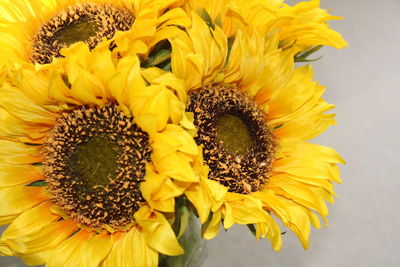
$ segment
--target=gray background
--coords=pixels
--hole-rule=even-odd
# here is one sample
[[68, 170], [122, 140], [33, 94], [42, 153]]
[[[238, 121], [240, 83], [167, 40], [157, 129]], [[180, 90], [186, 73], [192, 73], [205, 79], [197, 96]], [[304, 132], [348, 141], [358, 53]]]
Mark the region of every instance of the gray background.
[[[315, 78], [328, 87], [325, 96], [328, 102], [336, 104], [336, 109], [338, 125], [330, 128], [326, 133], [314, 140], [315, 143], [332, 146], [338, 150], [347, 161], [347, 165], [341, 166], [343, 183], [335, 188], [339, 196], [334, 205], [330, 205], [329, 227], [312, 231], [310, 249], [305, 252], [295, 236], [289, 232], [283, 236], [283, 250], [278, 253], [273, 251], [266, 240], [256, 241], [246, 227], [236, 226], [221, 234], [215, 239], [207, 242], [208, 248], [208, 267], [231, 267], [253, 266], [282, 267], [373, 267], [377, 266], [388, 267], [400, 266], [400, 216], [399, 208], [400, 178], [398, 173], [400, 146], [399, 124], [400, 110], [398, 106], [400, 99], [400, 0], [321, 0], [321, 6], [326, 9], [330, 9], [332, 14], [343, 16], [345, 20], [331, 23], [332, 27], [341, 32], [351, 47], [341, 51], [325, 48], [320, 53], [325, 57], [314, 64], [316, 74]], [[24, 266], [17, 258], [1, 257], [0, 266]], [[291, 4], [298, 2], [292, 0], [287, 2]]]

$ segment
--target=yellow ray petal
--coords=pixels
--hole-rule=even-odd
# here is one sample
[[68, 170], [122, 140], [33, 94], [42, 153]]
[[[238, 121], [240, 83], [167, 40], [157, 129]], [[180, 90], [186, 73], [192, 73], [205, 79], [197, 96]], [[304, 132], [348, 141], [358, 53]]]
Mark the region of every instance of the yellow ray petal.
[[173, 256], [182, 254], [184, 252], [181, 246], [180, 246], [172, 229], [171, 226], [162, 214], [152, 210], [147, 207], [143, 207], [135, 213], [135, 218], [141, 227], [143, 227], [146, 238], [148, 244], [151, 248], [164, 254]]
[[158, 266], [158, 253], [149, 247], [146, 242], [145, 235], [141, 232], [135, 227], [124, 233], [118, 233], [119, 236], [116, 238], [112, 249], [110, 253], [101, 265], [104, 267], [124, 266], [137, 267], [147, 266], [150, 267], [154, 267]]
[[81, 266], [100, 266], [101, 262], [108, 256], [112, 247], [113, 243], [111, 236], [106, 230], [101, 233], [93, 236], [83, 241], [82, 247], [80, 252], [81, 258], [80, 262]]
[[212, 218], [206, 229], [203, 234], [203, 238], [207, 240], [209, 240], [217, 236], [220, 230], [220, 225], [222, 218], [222, 212], [219, 210], [212, 213]]
[[17, 186], [13, 186], [15, 187], [0, 188], [0, 224], [10, 223], [9, 216], [17, 216], [24, 211], [48, 199], [46, 195], [46, 188], [41, 187]]
[[45, 263], [50, 256], [53, 249], [75, 231], [77, 227], [75, 223], [71, 220], [67, 220], [57, 221], [59, 216], [51, 213], [50, 209], [52, 205], [48, 201], [23, 213], [6, 229], [1, 238], [1, 244], [12, 249], [12, 253], [21, 257], [27, 264], [36, 265]]
[[0, 163], [25, 164], [29, 164], [34, 163], [41, 162], [43, 158], [40, 154], [40, 148], [32, 146], [28, 146], [21, 143], [4, 140], [0, 140], [0, 145], [1, 149], [0, 154]]
[[47, 125], [51, 126], [55, 124], [55, 119], [56, 115], [41, 107], [32, 102], [29, 98], [16, 88], [8, 87], [3, 87], [0, 91], [0, 106], [6, 110], [11, 114], [16, 117], [26, 122], [31, 123], [35, 123]]
[[18, 216], [3, 233], [1, 239], [4, 240], [10, 239], [9, 240], [17, 239], [24, 235], [28, 235], [32, 233], [38, 232], [51, 223], [59, 219], [61, 217], [52, 213], [50, 209], [52, 205], [49, 201], [46, 201], [32, 208], [27, 210]]
[[179, 186], [175, 183], [169, 178], [165, 176], [158, 174], [149, 164], [146, 169], [146, 180], [140, 184], [141, 191], [143, 196], [151, 207], [157, 210], [165, 212], [174, 212], [175, 208], [175, 197], [182, 195], [188, 185], [184, 186]]
[[42, 143], [46, 136], [47, 138], [47, 133], [50, 128], [46, 127], [30, 125], [26, 125], [23, 121], [13, 116], [7, 111], [0, 107], [0, 134], [3, 139], [20, 142], [37, 143]]
[[[269, 221], [268, 216], [265, 211], [262, 207], [262, 202], [256, 198], [249, 196], [242, 195], [234, 193], [227, 193], [226, 200], [229, 204], [231, 206], [232, 212], [234, 216], [234, 221], [239, 224], [249, 224], [260, 223], [264, 222]], [[224, 224], [224, 226], [230, 226]]]
[[85, 230], [81, 230], [71, 237], [67, 239], [56, 247], [46, 263], [46, 266], [51, 267], [57, 267], [61, 266], [70, 267], [75, 267], [80, 265], [81, 253], [87, 253], [82, 250], [82, 246], [85, 241], [91, 237], [93, 233], [89, 232]]
[[0, 177], [1, 181], [0, 188], [13, 186], [20, 185], [25, 185], [37, 180], [41, 180], [44, 178], [39, 171], [38, 167], [29, 165], [19, 165], [4, 163], [0, 163]]
[[314, 193], [309, 187], [297, 182], [291, 180], [286, 178], [287, 179], [283, 178], [279, 179], [271, 179], [266, 187], [267, 188], [273, 188], [271, 189], [278, 188], [284, 191], [282, 192], [276, 193], [294, 201], [295, 202], [308, 208], [316, 210], [321, 216], [325, 217], [328, 215], [328, 211], [327, 207], [325, 203], [320, 195]]
[[199, 179], [192, 167], [191, 162], [194, 159], [182, 153], [175, 153], [169, 155], [162, 158], [156, 158], [156, 154], [152, 157], [154, 165], [157, 171], [163, 174], [179, 181], [186, 182], [197, 182]]
[[211, 202], [206, 191], [204, 191], [202, 187], [197, 185], [195, 185], [190, 187], [184, 192], [189, 200], [195, 207], [198, 213], [200, 220], [201, 223], [205, 223], [207, 220], [209, 216], [211, 208]]
[[[71, 220], [65, 220], [53, 224], [47, 228], [42, 232], [36, 236], [31, 238], [35, 239], [25, 245], [33, 252], [26, 255], [21, 255], [21, 257], [26, 264], [31, 265], [38, 265], [43, 264], [48, 261], [49, 257], [52, 255], [54, 247], [55, 247], [68, 238], [77, 228], [75, 222]], [[33, 251], [38, 251], [34, 253]]]
[[288, 199], [281, 197], [277, 195], [270, 189], [258, 192], [252, 194], [263, 202], [263, 206], [268, 210], [272, 212], [281, 219], [284, 224], [286, 225], [297, 235], [303, 246], [307, 250], [309, 242], [310, 226], [310, 218], [308, 212], [309, 210], [295, 203]]

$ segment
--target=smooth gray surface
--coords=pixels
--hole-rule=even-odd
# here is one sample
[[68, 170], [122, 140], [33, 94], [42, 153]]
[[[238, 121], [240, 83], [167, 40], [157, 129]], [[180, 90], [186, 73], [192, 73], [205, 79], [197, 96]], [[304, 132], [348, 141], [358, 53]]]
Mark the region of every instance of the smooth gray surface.
[[[327, 86], [326, 100], [337, 105], [336, 109], [338, 125], [330, 128], [327, 132], [315, 140], [316, 143], [331, 146], [337, 149], [348, 162], [341, 167], [343, 183], [335, 187], [339, 196], [334, 205], [330, 205], [329, 227], [312, 231], [310, 250], [304, 251], [294, 235], [288, 234], [283, 237], [283, 249], [280, 253], [273, 252], [267, 240], [255, 241], [245, 227], [237, 226], [208, 243], [209, 267], [240, 267], [244, 266], [293, 267], [400, 267], [400, 218], [399, 205], [400, 177], [399, 173], [400, 133], [399, 120], [400, 114], [400, 0], [321, 0], [321, 6], [335, 15], [344, 16], [344, 20], [331, 23], [332, 27], [340, 32], [351, 46], [343, 50], [325, 49], [321, 52], [325, 57], [312, 65], [315, 67], [315, 79]], [[298, 1], [287, 1], [292, 4]]]
[[[294, 235], [288, 232], [283, 238], [284, 246], [280, 253], [273, 252], [267, 240], [256, 241], [245, 227], [235, 226], [225, 233], [221, 233], [217, 238], [208, 242], [208, 267], [240, 267], [245, 266], [294, 267], [400, 267], [399, 193], [400, 187], [400, 178], [398, 173], [400, 146], [399, 106], [400, 98], [400, 0], [321, 0], [322, 8], [331, 9], [331, 14], [343, 16], [346, 20], [330, 23], [334, 28], [343, 34], [351, 47], [340, 51], [325, 48], [321, 53], [326, 56], [321, 60], [313, 64], [316, 73], [315, 78], [328, 87], [325, 96], [328, 102], [336, 104], [336, 109], [338, 125], [330, 128], [327, 132], [315, 140], [316, 143], [332, 146], [338, 150], [347, 161], [347, 165], [341, 167], [343, 184], [335, 187], [339, 197], [334, 205], [330, 205], [329, 228], [312, 231], [310, 250], [304, 251]], [[0, 266], [25, 266], [16, 259], [2, 257], [0, 261]], [[293, 4], [298, 1], [286, 1]]]

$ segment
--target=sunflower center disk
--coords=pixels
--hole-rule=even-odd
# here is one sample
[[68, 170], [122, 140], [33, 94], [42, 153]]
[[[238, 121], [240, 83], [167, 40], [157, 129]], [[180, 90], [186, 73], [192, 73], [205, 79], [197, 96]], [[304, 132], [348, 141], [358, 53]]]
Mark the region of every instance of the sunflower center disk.
[[148, 141], [148, 135], [142, 131], [134, 124], [133, 119], [126, 116], [113, 105], [101, 108], [93, 107], [83, 107], [75, 110], [61, 118], [55, 127], [46, 148], [45, 175], [49, 190], [54, 196], [56, 202], [64, 211], [68, 215], [84, 225], [92, 227], [100, 227], [105, 224], [109, 225], [115, 228], [121, 228], [132, 222], [134, 213], [139, 209], [139, 205], [144, 202], [140, 192], [140, 183], [144, 180], [146, 163], [150, 161], [151, 150]]
[[97, 185], [100, 186], [107, 186], [117, 174], [117, 162], [119, 151], [119, 147], [118, 143], [113, 141], [105, 134], [91, 137], [86, 143], [82, 143], [78, 145], [71, 159], [70, 164], [72, 171], [86, 182], [88, 186], [92, 187]]
[[203, 146], [204, 161], [210, 167], [209, 178], [215, 180], [228, 187], [230, 192], [246, 194], [259, 190], [267, 181], [276, 148], [275, 138], [265, 122], [265, 112], [233, 86], [221, 84], [214, 84], [189, 93], [189, 102], [187, 110], [194, 113], [194, 122], [198, 129], [196, 140], [197, 144]]
[[246, 124], [240, 117], [230, 114], [225, 114], [217, 119], [216, 128], [216, 136], [217, 138], [225, 149], [232, 154], [238, 154], [245, 155], [252, 146], [252, 139], [251, 134]]
[[128, 10], [117, 8], [109, 4], [102, 5], [93, 3], [82, 3], [67, 8], [59, 14], [52, 18], [40, 28], [33, 41], [32, 54], [32, 60], [34, 63], [45, 64], [50, 63], [54, 57], [63, 57], [60, 53], [61, 49], [79, 41], [83, 41], [87, 43], [90, 48], [94, 48], [104, 38], [111, 39], [117, 31], [126, 31], [130, 29], [134, 21], [134, 16]]
[[65, 26], [55, 33], [53, 39], [59, 41], [57, 42], [63, 45], [68, 46], [80, 41], [86, 42], [92, 37], [96, 36], [100, 28], [100, 26], [92, 19], [88, 18]]

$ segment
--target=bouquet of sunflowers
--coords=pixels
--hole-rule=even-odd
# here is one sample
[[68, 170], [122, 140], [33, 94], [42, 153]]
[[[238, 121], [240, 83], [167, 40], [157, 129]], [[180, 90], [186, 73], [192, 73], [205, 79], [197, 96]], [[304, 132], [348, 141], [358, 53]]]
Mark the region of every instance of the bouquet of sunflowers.
[[196, 266], [190, 259], [201, 247], [201, 240], [214, 238], [222, 227], [226, 230], [236, 224], [246, 225], [257, 239], [268, 238], [273, 249], [281, 250], [281, 229], [276, 220], [296, 234], [305, 249], [309, 246], [310, 225], [319, 228], [328, 214], [325, 201], [334, 202], [333, 182], [340, 182], [337, 164], [345, 162], [333, 149], [307, 142], [335, 123], [333, 114], [326, 113], [334, 107], [321, 98], [325, 88], [313, 80], [313, 70], [309, 64], [294, 64], [315, 60], [312, 54], [325, 45], [340, 49], [347, 45], [340, 35], [329, 27], [327, 20], [338, 19], [319, 7], [319, 0], [312, 0], [290, 6], [278, 0], [0, 0], [0, 223], [9, 225], [0, 238], [0, 255], [20, 257], [27, 265], [103, 267]]

